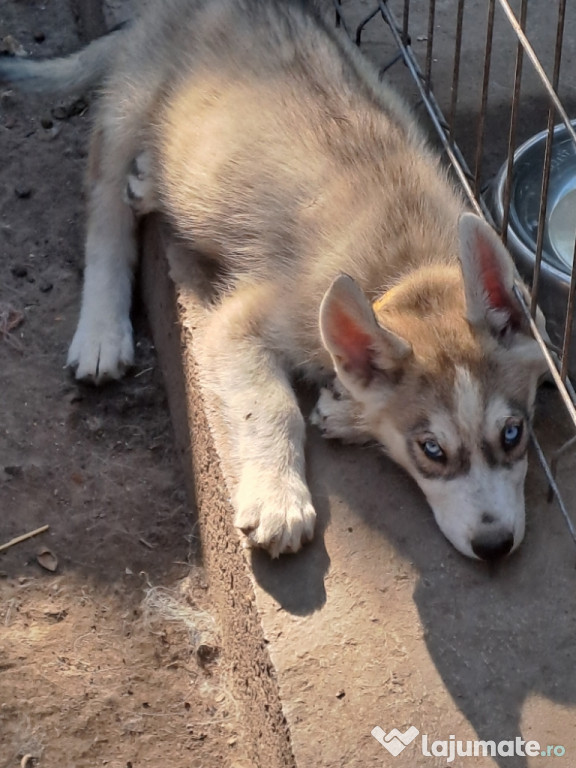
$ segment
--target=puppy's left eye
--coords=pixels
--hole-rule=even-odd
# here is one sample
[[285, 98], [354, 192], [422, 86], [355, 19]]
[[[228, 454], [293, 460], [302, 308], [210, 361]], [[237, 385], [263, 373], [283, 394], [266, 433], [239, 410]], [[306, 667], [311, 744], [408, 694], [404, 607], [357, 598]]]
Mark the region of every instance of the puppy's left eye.
[[507, 424], [502, 430], [501, 435], [501, 443], [504, 450], [507, 451], [511, 450], [518, 445], [522, 437], [523, 431], [523, 427], [522, 423], [516, 423], [512, 422]]
[[444, 463], [446, 460], [446, 455], [436, 440], [432, 439], [428, 439], [419, 444], [422, 450], [428, 458], [434, 461]]

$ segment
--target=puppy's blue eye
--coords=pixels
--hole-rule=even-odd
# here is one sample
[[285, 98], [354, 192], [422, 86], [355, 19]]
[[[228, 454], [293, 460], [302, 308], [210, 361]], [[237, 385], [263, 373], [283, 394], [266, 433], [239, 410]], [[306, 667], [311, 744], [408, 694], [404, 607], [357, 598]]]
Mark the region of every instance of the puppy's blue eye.
[[501, 434], [501, 443], [504, 450], [507, 451], [512, 449], [517, 446], [521, 439], [523, 431], [522, 424], [509, 423], [503, 428]]
[[444, 452], [438, 443], [438, 442], [432, 439], [428, 439], [420, 444], [423, 451], [426, 456], [431, 460], [441, 462], [445, 461], [446, 456]]

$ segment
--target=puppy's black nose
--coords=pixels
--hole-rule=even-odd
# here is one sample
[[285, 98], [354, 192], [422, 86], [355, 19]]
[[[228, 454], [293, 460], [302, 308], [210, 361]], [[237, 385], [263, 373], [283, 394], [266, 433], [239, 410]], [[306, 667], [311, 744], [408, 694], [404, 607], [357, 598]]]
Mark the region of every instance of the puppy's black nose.
[[494, 561], [505, 556], [511, 551], [514, 541], [513, 533], [499, 531], [488, 532], [477, 536], [472, 540], [471, 545], [473, 551], [476, 556], [483, 560], [490, 561]]

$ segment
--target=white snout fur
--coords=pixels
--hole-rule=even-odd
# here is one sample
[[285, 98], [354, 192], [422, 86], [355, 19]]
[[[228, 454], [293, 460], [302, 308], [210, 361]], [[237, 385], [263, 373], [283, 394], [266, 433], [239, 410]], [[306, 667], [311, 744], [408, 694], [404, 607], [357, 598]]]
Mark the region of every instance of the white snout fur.
[[[525, 520], [524, 482], [528, 464], [525, 458], [508, 468], [502, 467], [491, 469], [478, 456], [468, 475], [450, 480], [436, 479], [431, 480], [413, 475], [428, 500], [438, 525], [445, 536], [462, 554], [473, 558], [477, 557], [472, 548], [472, 543], [475, 538], [491, 529], [512, 534], [514, 541], [512, 551], [518, 547], [524, 537]], [[489, 515], [492, 521], [488, 524], [482, 522], [483, 515]]]

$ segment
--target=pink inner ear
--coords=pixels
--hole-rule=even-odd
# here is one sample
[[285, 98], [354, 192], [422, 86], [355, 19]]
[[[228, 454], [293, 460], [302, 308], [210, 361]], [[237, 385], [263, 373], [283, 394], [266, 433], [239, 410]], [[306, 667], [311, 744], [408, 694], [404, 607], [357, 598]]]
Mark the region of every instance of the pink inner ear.
[[370, 345], [373, 341], [371, 335], [365, 332], [353, 318], [342, 307], [337, 307], [332, 310], [331, 325], [331, 334], [337, 348], [345, 366], [350, 368], [359, 373], [366, 374], [371, 358]]
[[498, 258], [494, 253], [490, 243], [485, 240], [481, 235], [476, 234], [476, 247], [475, 251], [479, 259], [480, 273], [480, 278], [485, 292], [487, 296], [490, 308], [497, 309], [504, 309], [511, 313], [515, 310], [511, 302], [511, 298], [507, 289], [503, 282], [503, 278], [501, 266]]

